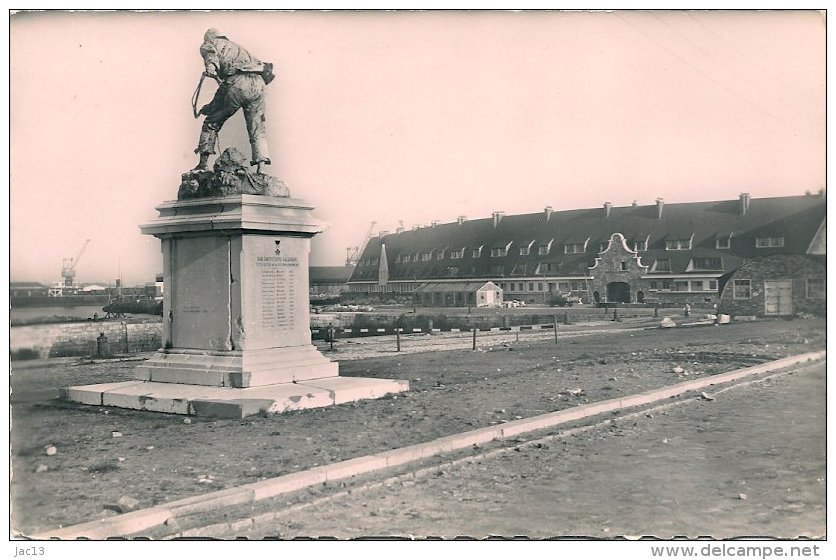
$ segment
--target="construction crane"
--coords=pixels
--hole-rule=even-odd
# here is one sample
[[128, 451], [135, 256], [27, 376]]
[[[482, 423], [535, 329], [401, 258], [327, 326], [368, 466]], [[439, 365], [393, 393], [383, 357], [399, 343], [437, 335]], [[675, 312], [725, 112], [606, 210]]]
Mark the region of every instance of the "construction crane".
[[75, 286], [75, 269], [86, 248], [90, 241], [89, 237], [85, 242], [75, 258], [66, 258], [62, 259], [61, 281], [50, 288], [49, 295], [55, 297], [60, 297], [65, 295], [64, 290], [74, 290]]
[[373, 235], [374, 229], [377, 224], [377, 221], [372, 221], [362, 245], [363, 246], [346, 247], [346, 259], [345, 264], [348, 266], [356, 265], [359, 258], [362, 254], [368, 242]]

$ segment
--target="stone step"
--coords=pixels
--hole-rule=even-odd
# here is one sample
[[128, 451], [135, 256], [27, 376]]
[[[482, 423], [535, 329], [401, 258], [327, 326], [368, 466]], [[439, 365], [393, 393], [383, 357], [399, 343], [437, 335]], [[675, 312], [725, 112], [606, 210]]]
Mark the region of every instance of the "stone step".
[[243, 388], [217, 387], [145, 381], [133, 381], [69, 387], [62, 389], [62, 398], [76, 403], [186, 415], [232, 418], [240, 418], [259, 413], [281, 413], [294, 410], [322, 407], [365, 399], [379, 398], [387, 394], [408, 391], [409, 385], [408, 381], [355, 377], [329, 377], [297, 383], [289, 383]]

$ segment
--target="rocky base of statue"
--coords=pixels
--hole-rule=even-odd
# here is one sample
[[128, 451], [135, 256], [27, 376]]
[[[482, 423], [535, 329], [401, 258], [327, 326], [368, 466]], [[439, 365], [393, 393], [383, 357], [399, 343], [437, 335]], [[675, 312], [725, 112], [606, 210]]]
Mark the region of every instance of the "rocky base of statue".
[[208, 197], [221, 197], [239, 194], [261, 195], [286, 198], [290, 196], [288, 187], [280, 180], [270, 175], [251, 172], [247, 157], [235, 147], [226, 149], [216, 161], [212, 170], [192, 170], [182, 175], [181, 182], [178, 192], [178, 200], [183, 200]]

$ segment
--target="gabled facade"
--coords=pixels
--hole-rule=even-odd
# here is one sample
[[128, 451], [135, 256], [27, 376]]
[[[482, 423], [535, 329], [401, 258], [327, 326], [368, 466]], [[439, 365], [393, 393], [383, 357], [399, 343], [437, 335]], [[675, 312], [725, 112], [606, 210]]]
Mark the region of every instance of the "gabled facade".
[[752, 317], [791, 316], [802, 313], [820, 316], [826, 315], [826, 269], [823, 257], [816, 255], [805, 256], [793, 255], [773, 255], [744, 261], [725, 283], [722, 292], [719, 305], [719, 311], [737, 318], [744, 316]]
[[[500, 286], [506, 297], [533, 302], [547, 302], [558, 293], [577, 295], [585, 302], [614, 301], [717, 302], [721, 279], [734, 271], [744, 260], [771, 255], [826, 254], [826, 199], [815, 195], [753, 199], [745, 192], [736, 200], [667, 204], [659, 198], [654, 205], [615, 207], [606, 202], [602, 208], [555, 211], [550, 207], [536, 214], [508, 215], [496, 211], [490, 219], [460, 220], [377, 237], [369, 241], [350, 280], [349, 289], [355, 292], [411, 292], [417, 284], [429, 282], [491, 281]], [[380, 264], [385, 245], [386, 271]]]

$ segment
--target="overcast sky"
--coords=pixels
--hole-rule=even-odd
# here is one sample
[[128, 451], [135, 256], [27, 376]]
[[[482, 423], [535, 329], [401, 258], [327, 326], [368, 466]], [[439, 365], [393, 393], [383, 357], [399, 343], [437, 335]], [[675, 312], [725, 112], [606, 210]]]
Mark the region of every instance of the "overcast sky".
[[[512, 213], [539, 212], [546, 204], [558, 209], [651, 203], [659, 196], [670, 202], [730, 199], [745, 191], [756, 197], [802, 194], [825, 186], [825, 23], [818, 12], [600, 12], [465, 12], [25, 13], [11, 17], [10, 120], [11, 136], [10, 279], [57, 282], [62, 258], [75, 256], [87, 238], [92, 239], [76, 270], [78, 282], [113, 281], [120, 270], [127, 285], [145, 283], [162, 269], [158, 239], [141, 235], [138, 225], [156, 217], [155, 204], [176, 198], [180, 175], [196, 163], [195, 149], [201, 121], [192, 118], [190, 100], [203, 67], [198, 51], [205, 28], [215, 27], [276, 68], [277, 79], [267, 88], [267, 131], [273, 163], [269, 170], [288, 184], [293, 196], [308, 199], [331, 228], [313, 241], [312, 264], [342, 265], [348, 246], [361, 245], [373, 220], [377, 231], [441, 220], [487, 217], [494, 209]], [[236, 145], [249, 154], [241, 115], [220, 132], [221, 147]], [[202, 95], [203, 104], [212, 97], [210, 87]]]

